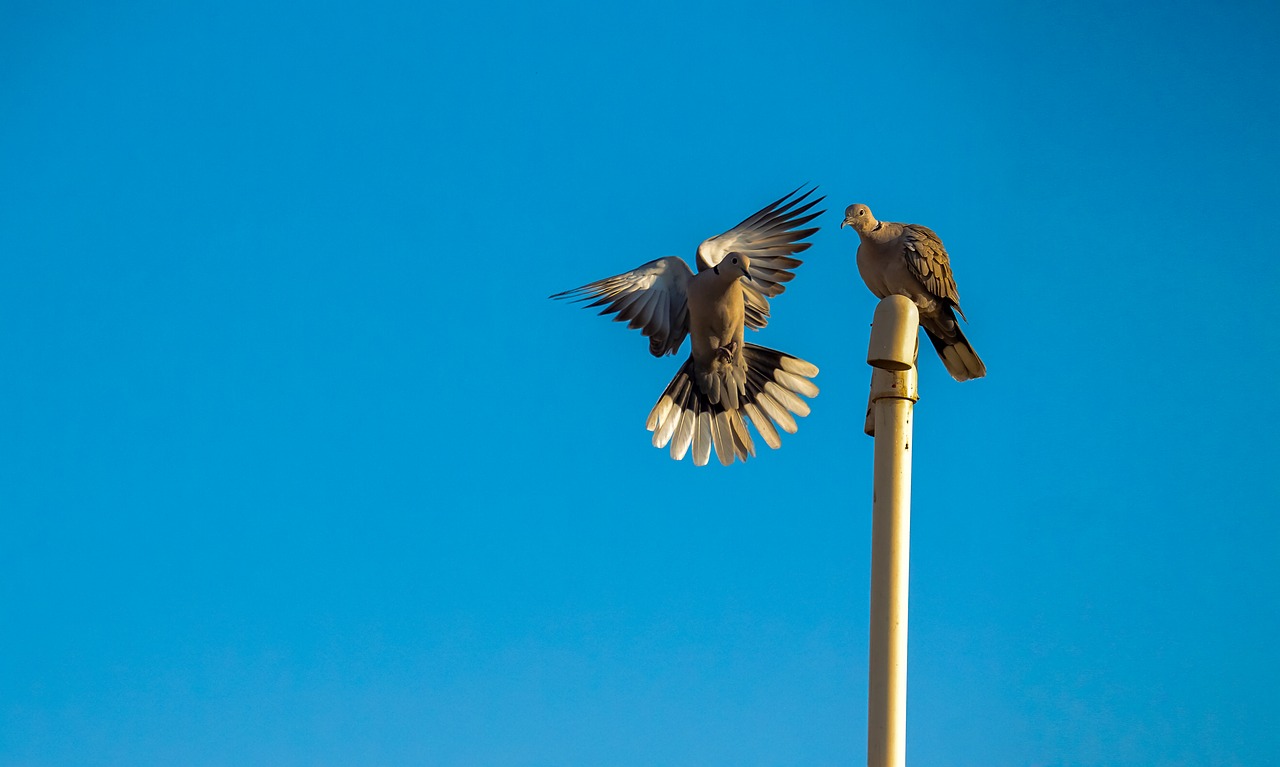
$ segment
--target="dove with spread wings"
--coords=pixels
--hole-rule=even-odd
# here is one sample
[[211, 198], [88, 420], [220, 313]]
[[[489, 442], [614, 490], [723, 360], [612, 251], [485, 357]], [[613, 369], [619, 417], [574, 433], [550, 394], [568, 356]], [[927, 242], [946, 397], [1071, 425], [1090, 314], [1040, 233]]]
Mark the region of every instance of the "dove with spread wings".
[[800, 396], [815, 397], [819, 389], [810, 381], [819, 371], [813, 364], [779, 351], [744, 342], [744, 328], [763, 329], [770, 316], [769, 300], [781, 294], [802, 262], [793, 256], [811, 246], [805, 240], [819, 228], [801, 228], [826, 211], [810, 212], [824, 197], [808, 200], [816, 188], [797, 196], [800, 188], [765, 207], [730, 230], [701, 242], [696, 253], [696, 274], [680, 257], [660, 257], [630, 271], [551, 296], [585, 302], [638, 330], [649, 339], [649, 352], [656, 357], [675, 355], [688, 335], [691, 353], [650, 412], [646, 424], [656, 448], [669, 447], [671, 458], [681, 461], [691, 448], [694, 465], [707, 465], [712, 447], [724, 466], [755, 455], [754, 443], [745, 424], [748, 419], [764, 442], [774, 449], [780, 446], [779, 430], [796, 433], [795, 417], [809, 414], [809, 406]]

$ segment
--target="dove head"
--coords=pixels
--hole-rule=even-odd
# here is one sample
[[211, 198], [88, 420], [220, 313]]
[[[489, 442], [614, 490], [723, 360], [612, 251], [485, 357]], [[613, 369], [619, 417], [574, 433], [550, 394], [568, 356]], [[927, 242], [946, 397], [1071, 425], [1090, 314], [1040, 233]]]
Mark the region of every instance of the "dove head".
[[713, 271], [718, 275], [732, 279], [743, 277], [749, 278], [750, 260], [745, 254], [737, 252], [730, 252], [717, 264], [713, 267]]
[[846, 225], [851, 226], [858, 234], [866, 234], [873, 230], [878, 223], [867, 206], [863, 204], [852, 204], [845, 210], [845, 217], [841, 225], [841, 229]]

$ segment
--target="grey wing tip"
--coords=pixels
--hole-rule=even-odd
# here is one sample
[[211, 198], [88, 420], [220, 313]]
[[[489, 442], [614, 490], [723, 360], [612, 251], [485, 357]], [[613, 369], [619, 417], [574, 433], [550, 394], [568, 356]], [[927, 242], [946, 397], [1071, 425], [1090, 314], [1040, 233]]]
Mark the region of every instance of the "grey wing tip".
[[[803, 209], [806, 210], [821, 203], [828, 198], [823, 194], [807, 202]], [[815, 184], [802, 195], [794, 200], [795, 204], [803, 201], [818, 190], [819, 186]], [[826, 211], [824, 210], [818, 213], [820, 214]], [[796, 211], [797, 213], [802, 211]]]
[[571, 289], [552, 294], [548, 298], [552, 300], [560, 300], [564, 299], [579, 300], [588, 297], [582, 294], [586, 291], [585, 286]]
[[[583, 286], [550, 295], [548, 298], [552, 300], [566, 300], [570, 302], [577, 302], [586, 301], [601, 296], [590, 286]], [[600, 301], [590, 306], [599, 305], [608, 301], [607, 295]]]
[[[814, 185], [802, 194], [797, 197], [796, 195], [810, 183], [806, 181], [782, 197], [776, 200], [766, 207], [764, 210], [772, 212], [780, 212], [797, 204], [803, 201], [817, 190], [818, 186]], [[809, 203], [811, 205], [826, 198], [821, 197]]]

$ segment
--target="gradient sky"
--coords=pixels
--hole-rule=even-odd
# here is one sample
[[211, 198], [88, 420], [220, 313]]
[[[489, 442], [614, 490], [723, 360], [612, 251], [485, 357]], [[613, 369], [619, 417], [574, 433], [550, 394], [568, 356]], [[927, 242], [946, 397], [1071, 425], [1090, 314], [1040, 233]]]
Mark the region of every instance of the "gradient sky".
[[[865, 201], [882, 218], [930, 225], [946, 242], [987, 379], [958, 385], [925, 354], [915, 428], [908, 759], [928, 765], [1259, 765], [1280, 762], [1280, 530], [1279, 343], [1271, 326], [1280, 266], [1270, 244], [1280, 205], [1279, 15], [1271, 3], [752, 3], [10, 2], [0, 14], [0, 765], [423, 765], [460, 766], [844, 765], [865, 763], [871, 443], [861, 432], [870, 369], [863, 362], [874, 300], [855, 274], [853, 234], [837, 229], [844, 206]], [[643, 420], [680, 361], [651, 359], [639, 334], [546, 296], [668, 254], [692, 258], [696, 245], [804, 182], [828, 195], [815, 243], [757, 342], [816, 362], [822, 391], [797, 433], [745, 465], [693, 467], [651, 447]]]

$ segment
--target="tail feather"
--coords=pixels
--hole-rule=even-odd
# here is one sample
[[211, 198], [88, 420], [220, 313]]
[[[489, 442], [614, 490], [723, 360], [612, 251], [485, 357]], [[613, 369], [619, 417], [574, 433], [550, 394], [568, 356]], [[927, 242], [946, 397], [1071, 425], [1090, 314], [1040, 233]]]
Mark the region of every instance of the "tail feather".
[[[691, 380], [680, 381], [671, 394], [665, 393], [649, 416], [647, 427], [654, 432], [653, 443], [656, 448], [664, 448], [676, 433], [680, 420], [679, 413], [685, 406], [689, 397]], [[672, 411], [675, 407], [675, 413], [672, 418], [667, 417]], [[672, 445], [673, 455], [676, 448], [676, 444]]]
[[757, 432], [770, 448], [777, 449], [782, 443], [772, 420], [761, 411], [757, 403], [752, 402], [744, 405], [744, 411]]
[[732, 397], [718, 396], [713, 403], [711, 394], [700, 388], [694, 374], [692, 356], [686, 360], [649, 414], [645, 427], [654, 433], [653, 444], [661, 449], [669, 444], [672, 459], [682, 460], [691, 447], [695, 465], [707, 465], [713, 448], [720, 462], [725, 465], [755, 456], [755, 446], [747, 426], [748, 419], [766, 445], [775, 449], [780, 446], [779, 429], [794, 434], [798, 428], [793, 416], [806, 416], [811, 410], [801, 396], [814, 398], [820, 390], [811, 380], [819, 371], [810, 363], [775, 350], [751, 344], [743, 344], [743, 360], [745, 364], [743, 391]]
[[745, 462], [748, 457], [754, 457], [755, 453], [753, 441], [750, 436], [741, 410], [732, 412], [730, 422], [733, 434], [735, 450], [739, 459]]
[[723, 465], [729, 465], [734, 461], [737, 454], [737, 450], [733, 438], [729, 420], [731, 413], [736, 415], [736, 411], [722, 410], [715, 414], [712, 420], [712, 431], [713, 443], [717, 457]]
[[921, 321], [925, 332], [951, 376], [958, 381], [964, 381], [984, 377], [986, 373], [986, 367], [973, 349], [958, 322], [952, 314], [949, 326], [944, 328], [942, 323]]
[[671, 458], [677, 461], [683, 460], [691, 445], [694, 428], [694, 411], [687, 408], [672, 414], [671, 418], [678, 418], [679, 423], [675, 431], [675, 435], [670, 447]]
[[764, 413], [775, 422], [777, 426], [787, 433], [792, 434], [796, 433], [798, 428], [794, 419], [785, 407], [762, 390], [757, 401]]
[[693, 461], [696, 466], [703, 466], [708, 463], [712, 445], [711, 415], [710, 411], [702, 408], [700, 401], [696, 401], [696, 412], [693, 443]]

